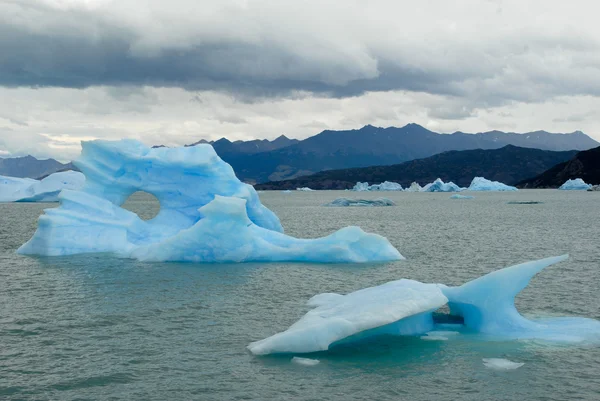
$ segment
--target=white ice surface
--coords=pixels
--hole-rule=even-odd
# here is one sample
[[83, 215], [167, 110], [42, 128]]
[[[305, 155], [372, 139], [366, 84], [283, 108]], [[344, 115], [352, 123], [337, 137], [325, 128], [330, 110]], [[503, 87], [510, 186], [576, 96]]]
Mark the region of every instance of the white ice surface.
[[499, 370], [513, 370], [521, 367], [525, 364], [511, 361], [506, 359], [498, 358], [483, 358], [483, 363], [487, 368]]
[[82, 188], [85, 182], [85, 176], [81, 173], [73, 171], [66, 171], [52, 174], [41, 180], [37, 180], [26, 178], [20, 178], [0, 176], [0, 202], [57, 202], [59, 193], [64, 189], [76, 190]]

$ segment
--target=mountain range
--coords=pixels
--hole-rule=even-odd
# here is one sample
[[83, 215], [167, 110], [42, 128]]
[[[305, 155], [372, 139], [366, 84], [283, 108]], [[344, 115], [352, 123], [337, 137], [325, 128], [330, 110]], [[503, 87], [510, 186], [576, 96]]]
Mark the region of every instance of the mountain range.
[[499, 149], [481, 149], [443, 152], [433, 156], [388, 166], [380, 166], [324, 171], [309, 176], [305, 176], [290, 180], [270, 182], [255, 185], [256, 189], [268, 190], [281, 189], [294, 189], [300, 187], [308, 187], [314, 189], [350, 189], [358, 182], [380, 183], [384, 181], [391, 181], [399, 183], [406, 188], [414, 181], [424, 185], [440, 178], [445, 181], [452, 181], [463, 187], [468, 187], [474, 176], [482, 176], [488, 179], [513, 185], [523, 180], [537, 175], [558, 164], [570, 159], [576, 155], [578, 151], [551, 151], [507, 145]]
[[558, 164], [541, 174], [532, 178], [520, 182], [516, 185], [522, 188], [556, 188], [560, 186], [567, 180], [572, 179], [581, 178], [587, 183], [596, 185], [600, 185], [600, 147], [577, 153], [571, 160]]
[[278, 149], [249, 154], [236, 152], [224, 153], [217, 151], [224, 160], [231, 164], [240, 179], [247, 182], [258, 183], [290, 179], [326, 170], [396, 164], [406, 161], [428, 157], [448, 150], [496, 149], [509, 145], [555, 151], [576, 150], [586, 150], [600, 145], [600, 144], [580, 131], [569, 134], [554, 134], [543, 131], [520, 134], [495, 131], [473, 134], [458, 132], [451, 134], [442, 134], [436, 133], [416, 124], [409, 124], [400, 128], [395, 127], [381, 128], [368, 125], [358, 130], [336, 131], [326, 130], [314, 136]]
[[69, 169], [72, 165], [71, 163], [65, 164], [59, 162], [54, 159], [38, 159], [29, 155], [28, 156], [12, 158], [0, 158], [0, 175], [22, 178], [38, 178], [63, 170]]

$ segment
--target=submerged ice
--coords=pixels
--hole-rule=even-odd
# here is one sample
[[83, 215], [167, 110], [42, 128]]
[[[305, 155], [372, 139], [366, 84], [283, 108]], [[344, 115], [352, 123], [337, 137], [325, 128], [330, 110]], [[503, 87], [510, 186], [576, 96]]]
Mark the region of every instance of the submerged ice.
[[57, 202], [59, 193], [64, 189], [76, 190], [82, 188], [85, 182], [85, 177], [82, 173], [73, 171], [66, 171], [51, 174], [41, 180], [37, 180], [28, 178], [20, 178], [0, 176], [0, 202]]
[[[364, 262], [398, 260], [403, 257], [384, 237], [363, 232], [359, 227], [347, 227], [323, 238], [311, 239], [297, 239], [284, 234], [278, 217], [261, 203], [253, 187], [238, 181], [231, 166], [218, 157], [211, 145], [204, 144], [185, 148], [149, 148], [135, 140], [109, 141], [82, 142], [82, 154], [76, 165], [86, 176], [85, 186], [80, 190], [63, 190], [59, 196], [60, 207], [49, 209], [40, 217], [37, 231], [31, 239], [19, 249], [18, 253], [55, 256], [88, 253], [111, 253], [118, 256], [153, 261], [232, 262], [267, 261], [338, 262]], [[154, 195], [160, 201], [160, 211], [154, 219], [145, 222], [135, 214], [120, 207], [130, 195], [138, 191], [144, 191]]]
[[[514, 303], [515, 296], [526, 287], [533, 276], [547, 266], [566, 260], [568, 256], [564, 255], [516, 265], [495, 271], [458, 287], [451, 287], [440, 284], [426, 284], [416, 281], [404, 279], [360, 290], [344, 295], [329, 293], [316, 295], [307, 303], [313, 309], [288, 329], [265, 339], [251, 343], [247, 348], [253, 353], [259, 355], [275, 353], [307, 353], [327, 350], [337, 345], [382, 335], [417, 336], [430, 340], [450, 340], [457, 333], [482, 335], [487, 340], [538, 339], [553, 342], [577, 343], [587, 341], [600, 342], [600, 321], [576, 317], [556, 317], [528, 319], [519, 314]], [[434, 312], [445, 304], [449, 307], [451, 319], [438, 320]], [[458, 323], [447, 323], [454, 320]]]

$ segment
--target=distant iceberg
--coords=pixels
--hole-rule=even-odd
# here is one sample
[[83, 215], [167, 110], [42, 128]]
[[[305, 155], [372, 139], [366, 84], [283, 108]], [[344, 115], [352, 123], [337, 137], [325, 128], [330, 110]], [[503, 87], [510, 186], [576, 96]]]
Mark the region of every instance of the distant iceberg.
[[586, 183], [580, 178], [576, 178], [578, 179], [570, 179], [565, 182], [560, 188], [559, 186], [559, 190], [587, 190], [593, 187], [592, 186], [592, 185]]
[[451, 196], [450, 195], [450, 199], [474, 199], [474, 197], [469, 195], [465, 195], [455, 194]]
[[300, 191], [312, 191], [314, 190], [308, 187], [300, 187], [302, 188], [298, 188], [295, 190]]
[[293, 193], [292, 192], [291, 190], [283, 190], [282, 193], [287, 193], [285, 194], [289, 193]]
[[[458, 287], [451, 287], [441, 284], [427, 284], [411, 280], [403, 279], [360, 290], [344, 295], [329, 293], [317, 295], [307, 302], [313, 309], [286, 330], [265, 339], [251, 343], [248, 348], [253, 354], [260, 355], [278, 353], [307, 353], [327, 350], [337, 345], [354, 342], [383, 335], [410, 336], [426, 336], [431, 340], [449, 340], [460, 336], [455, 333], [480, 334], [482, 339], [495, 340], [537, 339], [553, 342], [567, 343], [600, 342], [600, 321], [576, 317], [556, 317], [528, 319], [519, 314], [514, 304], [514, 298], [529, 282], [534, 275], [548, 266], [565, 260], [569, 257], [565, 255], [524, 263], [495, 271]], [[448, 304], [451, 319], [441, 319], [435, 310]], [[453, 319], [460, 323], [447, 323]]]
[[403, 187], [399, 184], [394, 182], [385, 181], [379, 184], [374, 184], [369, 186], [368, 182], [357, 182], [355, 186], [352, 189], [352, 191], [403, 191]]
[[329, 203], [324, 205], [330, 207], [350, 207], [354, 206], [365, 207], [376, 207], [389, 206], [393, 206], [396, 204], [394, 202], [386, 198], [377, 198], [372, 200], [362, 199], [337, 198], [333, 201]]
[[432, 183], [425, 185], [421, 190], [421, 192], [459, 192], [465, 189], [462, 188], [452, 182], [445, 183], [439, 178]]
[[483, 177], [474, 177], [468, 189], [470, 191], [515, 191], [519, 190], [516, 187], [507, 185], [497, 181], [492, 181], [488, 180]]
[[[37, 230], [32, 238], [17, 251], [21, 253], [52, 256], [88, 253], [110, 253], [117, 256], [148, 261], [227, 262], [273, 261], [328, 262], [371, 262], [403, 259], [402, 255], [382, 236], [366, 233], [357, 227], [346, 227], [326, 237], [315, 239], [297, 239], [283, 234], [283, 229], [277, 216], [262, 204], [254, 188], [239, 181], [230, 165], [221, 160], [210, 145], [205, 144], [184, 148], [149, 148], [136, 140], [98, 141], [82, 142], [82, 155], [75, 163], [86, 177], [86, 183], [82, 190], [63, 190], [59, 197], [60, 207], [46, 210], [40, 218]], [[120, 207], [130, 195], [138, 191], [144, 191], [154, 195], [160, 202], [160, 211], [154, 219], [145, 222], [134, 213]]]
[[85, 177], [82, 173], [73, 171], [66, 171], [52, 174], [41, 180], [37, 180], [26, 178], [20, 178], [0, 176], [0, 202], [57, 202], [59, 193], [64, 189], [77, 190], [82, 188], [85, 182]]
[[409, 188], [408, 188], [404, 191], [411, 192], [420, 192], [422, 191], [422, 187], [416, 182], [412, 182]]

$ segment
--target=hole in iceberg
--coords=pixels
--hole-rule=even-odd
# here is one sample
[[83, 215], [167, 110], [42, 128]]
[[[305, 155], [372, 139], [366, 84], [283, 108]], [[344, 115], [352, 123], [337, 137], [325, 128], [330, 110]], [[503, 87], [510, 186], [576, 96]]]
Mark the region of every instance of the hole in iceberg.
[[145, 221], [154, 219], [158, 214], [160, 210], [160, 203], [156, 196], [144, 191], [137, 191], [130, 195], [121, 207], [137, 214], [139, 218]]

